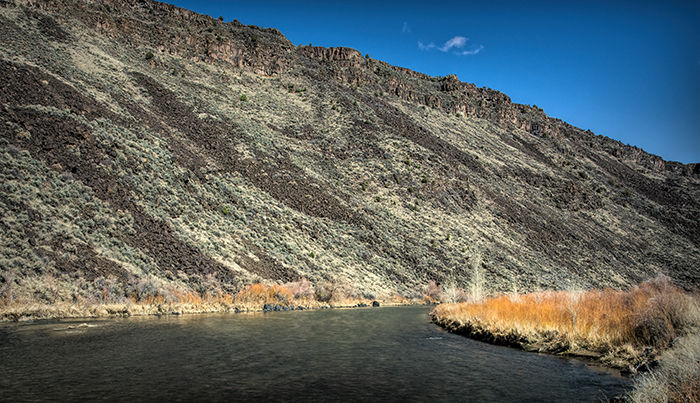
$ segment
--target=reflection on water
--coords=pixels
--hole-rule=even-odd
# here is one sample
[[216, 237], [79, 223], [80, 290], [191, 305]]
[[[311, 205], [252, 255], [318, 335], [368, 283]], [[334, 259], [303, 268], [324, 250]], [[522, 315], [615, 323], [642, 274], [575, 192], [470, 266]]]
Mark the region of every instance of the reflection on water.
[[581, 362], [489, 345], [445, 332], [428, 321], [429, 307], [362, 308], [364, 309], [152, 317], [97, 320], [86, 322], [97, 327], [77, 327], [82, 321], [62, 321], [0, 325], [0, 401], [184, 401], [240, 401], [453, 402], [595, 402], [623, 391], [628, 385], [628, 380]]

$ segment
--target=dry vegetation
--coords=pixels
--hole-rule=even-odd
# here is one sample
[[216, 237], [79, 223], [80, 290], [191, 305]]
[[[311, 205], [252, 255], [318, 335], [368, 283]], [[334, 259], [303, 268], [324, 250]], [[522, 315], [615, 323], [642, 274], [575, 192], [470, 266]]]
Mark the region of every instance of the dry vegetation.
[[[431, 314], [435, 322], [451, 330], [471, 337], [496, 343], [522, 347], [528, 350], [588, 357], [608, 365], [627, 368], [633, 372], [645, 372], [636, 379], [636, 389], [629, 395], [634, 402], [696, 402], [700, 396], [700, 304], [697, 297], [673, 285], [667, 276], [659, 276], [627, 291], [610, 290], [539, 292], [522, 295], [502, 295], [486, 299], [482, 302], [475, 301], [438, 305]], [[646, 372], [660, 362], [660, 369]]]
[[680, 339], [667, 351], [661, 355], [659, 369], [639, 376], [635, 379], [635, 389], [629, 393], [630, 400], [635, 403], [696, 402], [700, 402], [700, 335], [696, 332]]
[[[376, 300], [357, 295], [346, 282], [337, 284], [328, 282], [315, 287], [305, 278], [283, 284], [268, 284], [256, 283], [245, 286], [237, 292], [230, 293], [218, 288], [208, 288], [200, 293], [183, 287], [179, 288], [162, 282], [153, 277], [140, 279], [133, 283], [125, 290], [113, 279], [97, 278], [89, 293], [75, 293], [61, 296], [57, 293], [55, 297], [42, 300], [35, 298], [13, 298], [11, 292], [3, 290], [4, 297], [0, 299], [0, 321], [85, 317], [204, 313], [209, 312], [239, 312], [262, 311], [267, 304], [271, 310], [283, 310], [369, 306]], [[384, 304], [414, 304], [431, 302], [431, 298], [411, 299], [399, 295], [379, 300]], [[56, 280], [55, 288], [61, 287]]]

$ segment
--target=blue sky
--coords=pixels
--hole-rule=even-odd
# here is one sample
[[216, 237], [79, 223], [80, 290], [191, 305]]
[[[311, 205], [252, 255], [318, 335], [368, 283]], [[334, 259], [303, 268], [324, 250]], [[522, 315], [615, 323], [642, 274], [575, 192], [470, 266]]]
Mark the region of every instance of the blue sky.
[[259, 1], [172, 0], [168, 3], [225, 20], [276, 28], [295, 44], [335, 47], [350, 47], [379, 60], [434, 76], [456, 74], [460, 80], [504, 92], [515, 102], [540, 106], [549, 116], [559, 118], [571, 124], [642, 148], [665, 159], [687, 163], [700, 162], [700, 1], [484, 1], [444, 2], [436, 3], [405, 1], [301, 2]]

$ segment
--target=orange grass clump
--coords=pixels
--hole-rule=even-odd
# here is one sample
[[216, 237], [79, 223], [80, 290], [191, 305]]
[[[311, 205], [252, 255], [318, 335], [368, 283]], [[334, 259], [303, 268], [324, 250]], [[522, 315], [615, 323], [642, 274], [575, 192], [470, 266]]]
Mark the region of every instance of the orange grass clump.
[[268, 287], [263, 284], [257, 283], [245, 286], [241, 291], [239, 291], [235, 298], [236, 301], [239, 302], [251, 304], [264, 304], [266, 299]]
[[660, 276], [628, 291], [600, 290], [582, 292], [562, 291], [541, 292], [515, 296], [501, 296], [490, 298], [481, 303], [442, 304], [435, 308], [431, 314], [436, 322], [456, 328], [469, 328], [498, 337], [533, 341], [556, 338], [565, 343], [569, 348], [580, 347], [595, 351], [604, 352], [628, 344], [636, 347], [645, 346], [666, 347], [686, 324], [683, 317], [691, 304], [691, 297], [675, 286], [664, 276]]
[[[264, 284], [256, 283], [245, 286], [234, 298], [234, 303], [250, 310], [261, 310], [264, 304], [279, 305], [283, 306], [296, 305], [314, 306], [318, 303], [311, 297], [307, 296], [308, 290], [299, 291], [296, 283], [289, 283], [285, 285], [274, 284], [270, 286]], [[303, 288], [308, 286], [304, 285]]]

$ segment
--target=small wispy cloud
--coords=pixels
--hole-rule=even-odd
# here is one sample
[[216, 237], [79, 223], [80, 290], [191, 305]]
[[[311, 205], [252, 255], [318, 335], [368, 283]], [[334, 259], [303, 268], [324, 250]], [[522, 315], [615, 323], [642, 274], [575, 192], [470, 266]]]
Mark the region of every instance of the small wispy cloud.
[[448, 52], [450, 49], [455, 48], [462, 48], [466, 43], [468, 39], [464, 37], [458, 36], [456, 36], [446, 42], [444, 46], [438, 49], [444, 52]]
[[422, 42], [418, 41], [418, 48], [422, 50], [428, 50], [437, 49], [443, 52], [451, 52], [457, 55], [473, 55], [478, 53], [485, 48], [482, 44], [477, 47], [473, 47], [470, 49], [464, 49], [468, 42], [468, 38], [460, 36], [456, 36], [446, 42], [442, 47], [438, 47], [432, 42], [427, 45]]
[[404, 22], [402, 29], [402, 33], [411, 33], [411, 28], [408, 22]]
[[422, 42], [419, 41], [418, 44], [419, 49], [424, 50], [430, 50], [436, 47], [437, 46], [433, 43], [432, 42], [427, 45], [426, 45]]
[[458, 53], [458, 54], [463, 55], [473, 55], [479, 53], [482, 49], [483, 51], [484, 47], [483, 45], [479, 45], [479, 47], [471, 50], [467, 50], [459, 52]]

